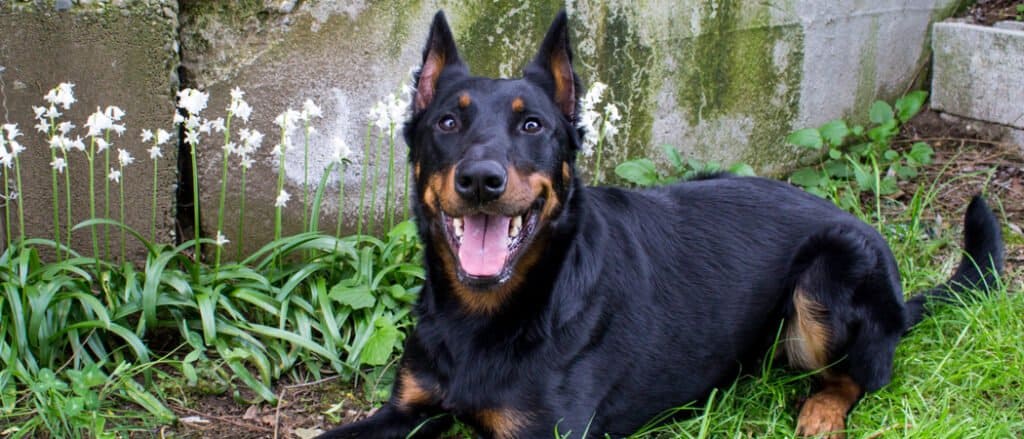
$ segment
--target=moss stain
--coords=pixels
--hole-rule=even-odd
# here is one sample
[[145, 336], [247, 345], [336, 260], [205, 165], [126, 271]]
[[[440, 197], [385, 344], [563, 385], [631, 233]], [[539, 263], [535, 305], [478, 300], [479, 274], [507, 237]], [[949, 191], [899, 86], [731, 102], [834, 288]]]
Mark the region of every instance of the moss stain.
[[[681, 61], [675, 79], [675, 94], [679, 105], [687, 111], [688, 122], [693, 126], [725, 117], [748, 117], [754, 124], [748, 135], [748, 146], [741, 160], [757, 168], [781, 163], [790, 152], [779, 147], [780, 141], [792, 128], [792, 121], [798, 116], [799, 94], [801, 78], [803, 35], [799, 25], [771, 25], [769, 5], [752, 5], [736, 0], [719, 0], [701, 6], [701, 34], [681, 39], [676, 50]], [[778, 43], [788, 48], [782, 65], [776, 65], [774, 54]]]

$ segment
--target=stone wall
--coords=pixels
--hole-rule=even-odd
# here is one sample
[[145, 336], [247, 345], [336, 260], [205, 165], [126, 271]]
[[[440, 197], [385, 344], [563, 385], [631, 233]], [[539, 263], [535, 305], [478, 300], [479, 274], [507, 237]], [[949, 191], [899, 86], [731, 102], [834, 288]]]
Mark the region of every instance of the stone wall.
[[[563, 7], [569, 12], [577, 56], [577, 70], [586, 84], [598, 81], [609, 84], [607, 97], [622, 109], [621, 134], [606, 149], [602, 168], [607, 176], [621, 160], [647, 155], [660, 160], [662, 144], [675, 145], [687, 158], [748, 163], [764, 174], [785, 171], [800, 153], [782, 142], [788, 131], [839, 117], [860, 117], [873, 99], [893, 99], [927, 76], [929, 24], [950, 14], [958, 0], [856, 1], [779, 0], [770, 2], [750, 0], [618, 2], [398, 2], [349, 2], [274, 0], [229, 2], [184, 0], [177, 12], [184, 84], [211, 92], [209, 118], [224, 114], [231, 88], [240, 87], [255, 110], [249, 127], [263, 132], [267, 137], [247, 181], [245, 247], [252, 250], [267, 241], [272, 229], [278, 161], [270, 152], [279, 132], [271, 120], [286, 108], [298, 108], [309, 98], [323, 107], [323, 118], [315, 121], [307, 167], [303, 147], [289, 149], [286, 160], [286, 190], [293, 195], [284, 221], [286, 233], [301, 230], [301, 196], [305, 180], [315, 184], [329, 160], [332, 138], [343, 138], [355, 152], [345, 174], [344, 229], [353, 230], [363, 176], [377, 178], [368, 187], [384, 192], [389, 149], [374, 142], [367, 158], [365, 140], [369, 109], [385, 95], [399, 91], [418, 62], [430, 19], [439, 7], [446, 10], [462, 55], [476, 75], [516, 76], [535, 50], [553, 15]], [[220, 177], [221, 141], [201, 144], [199, 160], [204, 233], [215, 234]], [[337, 177], [330, 177], [324, 199], [322, 227], [333, 230], [337, 208]], [[399, 184], [405, 176], [404, 145], [398, 142], [394, 168]], [[236, 213], [241, 194], [236, 189], [228, 192], [227, 211]], [[110, 75], [104, 70], [79, 69], [100, 80]], [[231, 214], [222, 228], [235, 231], [237, 219]], [[229, 186], [237, 187], [237, 167], [233, 163]], [[157, 11], [167, 5], [154, 1], [140, 2]], [[592, 156], [580, 161], [588, 170], [594, 165]], [[153, 58], [170, 56], [154, 47]], [[383, 201], [372, 212], [383, 217]], [[292, 140], [302, 146], [304, 138], [298, 133]], [[104, 38], [91, 44], [111, 46]], [[401, 212], [404, 199], [394, 205]]]

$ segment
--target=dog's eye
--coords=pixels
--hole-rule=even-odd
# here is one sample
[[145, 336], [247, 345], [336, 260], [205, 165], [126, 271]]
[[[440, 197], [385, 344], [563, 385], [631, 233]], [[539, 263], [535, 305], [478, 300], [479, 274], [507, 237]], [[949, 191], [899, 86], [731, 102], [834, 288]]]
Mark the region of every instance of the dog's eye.
[[535, 118], [529, 118], [525, 120], [522, 126], [522, 130], [527, 133], [531, 133], [531, 134], [539, 132], [543, 128], [539, 120]]
[[449, 115], [445, 115], [438, 121], [437, 125], [440, 130], [444, 132], [455, 132], [458, 128], [458, 122], [453, 116]]

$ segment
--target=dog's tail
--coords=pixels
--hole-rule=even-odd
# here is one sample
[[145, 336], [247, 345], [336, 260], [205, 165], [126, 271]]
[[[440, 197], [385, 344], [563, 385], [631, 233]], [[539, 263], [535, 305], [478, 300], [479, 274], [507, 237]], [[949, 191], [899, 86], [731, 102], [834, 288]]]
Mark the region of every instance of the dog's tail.
[[922, 320], [927, 313], [927, 304], [939, 302], [955, 302], [957, 294], [973, 290], [988, 290], [995, 287], [1003, 268], [1004, 252], [1000, 227], [996, 216], [989, 208], [981, 195], [976, 195], [970, 203], [965, 214], [964, 227], [964, 256], [953, 276], [946, 282], [932, 289], [916, 295], [908, 300], [905, 307], [908, 325], [908, 329]]

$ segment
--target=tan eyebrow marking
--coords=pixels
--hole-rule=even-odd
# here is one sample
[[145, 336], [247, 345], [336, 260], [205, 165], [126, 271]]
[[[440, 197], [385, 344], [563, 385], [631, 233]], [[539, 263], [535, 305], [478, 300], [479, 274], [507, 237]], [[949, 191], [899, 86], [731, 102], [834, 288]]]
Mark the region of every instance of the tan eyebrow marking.
[[524, 109], [524, 103], [522, 98], [521, 97], [517, 97], [512, 100], [512, 104], [511, 104], [513, 112], [522, 112]]
[[458, 104], [460, 108], [467, 108], [471, 103], [471, 99], [468, 93], [466, 92], [462, 92], [459, 97]]

